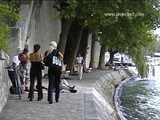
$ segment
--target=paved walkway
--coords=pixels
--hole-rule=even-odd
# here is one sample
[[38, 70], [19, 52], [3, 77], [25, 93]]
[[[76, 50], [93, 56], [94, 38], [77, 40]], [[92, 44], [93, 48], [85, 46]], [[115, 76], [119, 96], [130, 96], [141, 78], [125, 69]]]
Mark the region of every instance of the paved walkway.
[[[0, 120], [100, 120], [97, 116], [97, 111], [92, 100], [91, 101], [91, 96], [89, 92], [94, 82], [100, 77], [102, 73], [98, 71], [90, 73], [86, 74], [85, 73], [83, 80], [79, 81], [80, 80], [70, 80], [69, 82], [76, 85], [78, 92], [76, 93], [71, 93], [67, 92], [61, 93], [60, 100], [58, 103], [48, 104], [46, 96], [47, 91], [44, 91], [44, 98], [42, 101], [38, 101], [34, 100], [33, 102], [28, 101], [27, 97], [27, 93], [23, 95], [22, 100], [19, 100], [18, 97], [14, 96], [10, 96], [7, 104], [0, 115]], [[35, 100], [37, 96], [35, 93]]]

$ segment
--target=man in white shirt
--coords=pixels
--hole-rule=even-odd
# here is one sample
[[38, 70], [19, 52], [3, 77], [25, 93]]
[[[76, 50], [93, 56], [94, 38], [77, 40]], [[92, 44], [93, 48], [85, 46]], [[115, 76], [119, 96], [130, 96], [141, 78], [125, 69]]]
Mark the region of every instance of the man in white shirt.
[[12, 65], [15, 65], [16, 68], [20, 63], [20, 61], [18, 57], [18, 56], [21, 51], [20, 48], [17, 48], [17, 52], [15, 56], [14, 54], [12, 61]]
[[18, 55], [15, 55], [13, 58], [12, 62], [17, 66], [18, 66], [20, 62], [18, 58]]
[[76, 58], [78, 64], [82, 64], [83, 62], [83, 57], [81, 55], [77, 55], [79, 56]]

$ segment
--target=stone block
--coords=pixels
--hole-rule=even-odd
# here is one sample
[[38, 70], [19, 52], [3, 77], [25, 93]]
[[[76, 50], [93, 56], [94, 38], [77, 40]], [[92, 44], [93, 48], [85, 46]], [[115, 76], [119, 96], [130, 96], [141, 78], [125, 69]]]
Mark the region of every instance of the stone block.
[[9, 84], [7, 74], [8, 76], [6, 69], [5, 71], [6, 61], [4, 60], [0, 60], [0, 113], [7, 101], [8, 96], [9, 92]]

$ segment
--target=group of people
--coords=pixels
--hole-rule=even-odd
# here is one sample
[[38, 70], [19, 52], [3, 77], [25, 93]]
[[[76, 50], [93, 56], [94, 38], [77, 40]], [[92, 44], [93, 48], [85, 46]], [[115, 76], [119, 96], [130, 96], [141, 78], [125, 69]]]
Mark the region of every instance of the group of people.
[[[23, 52], [18, 54], [18, 55], [13, 58], [13, 63], [15, 66], [19, 66], [19, 71], [21, 71], [22, 75], [20, 75], [20, 79], [22, 87], [24, 90], [28, 90], [28, 89], [27, 85], [30, 78], [30, 83], [28, 97], [29, 101], [33, 101], [34, 97], [34, 92], [35, 80], [37, 80], [37, 85], [36, 87], [38, 92], [38, 96], [37, 100], [39, 101], [43, 99], [42, 82], [42, 70], [44, 69], [44, 65], [48, 67], [48, 77], [49, 81], [48, 88], [48, 100], [49, 104], [52, 104], [53, 102], [53, 91], [55, 91], [55, 101], [57, 102], [59, 101], [60, 87], [60, 78], [62, 70], [63, 60], [63, 54], [57, 50], [57, 44], [55, 41], [51, 41], [49, 45], [49, 49], [45, 52], [44, 57], [41, 53], [41, 47], [39, 44], [35, 44], [33, 47], [33, 52], [29, 54], [28, 49], [26, 48], [24, 48]], [[30, 69], [29, 71], [28, 63], [30, 63]]]

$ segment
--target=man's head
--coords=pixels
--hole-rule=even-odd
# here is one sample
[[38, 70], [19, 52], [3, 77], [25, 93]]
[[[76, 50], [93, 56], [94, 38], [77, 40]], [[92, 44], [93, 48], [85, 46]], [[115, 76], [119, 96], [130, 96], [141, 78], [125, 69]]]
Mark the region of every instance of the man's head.
[[18, 54], [22, 52], [22, 51], [19, 46], [16, 50], [16, 54]]

